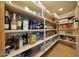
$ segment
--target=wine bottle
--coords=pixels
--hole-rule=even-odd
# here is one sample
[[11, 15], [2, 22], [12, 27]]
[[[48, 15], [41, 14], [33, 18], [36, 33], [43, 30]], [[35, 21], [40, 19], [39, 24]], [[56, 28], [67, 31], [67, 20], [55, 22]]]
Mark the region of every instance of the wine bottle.
[[19, 35], [14, 35], [14, 44], [15, 46], [14, 45], [15, 50], [19, 49]]
[[5, 25], [4, 26], [5, 30], [9, 30], [10, 28], [9, 29], [10, 22], [10, 18], [9, 13], [6, 9], [5, 18]]
[[28, 44], [28, 33], [26, 32], [25, 34], [24, 32], [22, 36], [23, 40], [23, 45]]
[[29, 29], [32, 29], [32, 23], [34, 22], [31, 20], [33, 19], [29, 20]]
[[11, 23], [11, 30], [16, 30], [17, 28], [17, 26], [16, 15], [17, 14], [13, 13], [13, 17]]
[[10, 45], [11, 45], [10, 49], [14, 49], [15, 45], [14, 39], [14, 35], [13, 34], [10, 40], [11, 41]]
[[18, 25], [17, 26], [18, 30], [21, 30], [22, 28], [22, 23], [21, 16], [18, 16]]
[[37, 27], [35, 28], [40, 29], [41, 24], [39, 23], [37, 23]]
[[23, 40], [21, 36], [20, 35], [19, 42], [19, 47], [22, 48], [23, 46]]
[[5, 56], [7, 56], [10, 52], [10, 46], [8, 44], [5, 48], [5, 54], [6, 52]]
[[7, 40], [5, 44], [6, 47], [5, 48], [6, 57], [10, 52], [11, 44], [11, 35], [8, 35], [8, 38], [5, 40]]

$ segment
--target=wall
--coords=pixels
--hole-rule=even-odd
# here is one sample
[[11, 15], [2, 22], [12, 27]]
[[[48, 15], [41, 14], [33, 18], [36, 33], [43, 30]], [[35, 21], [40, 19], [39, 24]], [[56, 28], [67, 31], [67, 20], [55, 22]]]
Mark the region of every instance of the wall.
[[79, 7], [78, 5], [75, 9], [75, 18], [79, 19]]

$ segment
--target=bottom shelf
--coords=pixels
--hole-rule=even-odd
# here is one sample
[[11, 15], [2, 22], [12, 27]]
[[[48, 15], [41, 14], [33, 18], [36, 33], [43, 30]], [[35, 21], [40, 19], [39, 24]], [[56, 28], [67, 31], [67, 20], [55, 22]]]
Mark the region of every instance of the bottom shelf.
[[37, 45], [38, 45], [44, 42], [44, 40], [40, 40], [38, 41], [34, 44], [33, 45], [29, 44], [24, 45], [23, 47], [17, 50], [11, 50], [10, 54], [8, 55], [7, 56], [7, 57], [11, 57], [21, 53], [26, 50], [28, 50], [36, 46]]
[[77, 44], [74, 42], [66, 40], [62, 40], [62, 41], [67, 42], [73, 44]]
[[58, 41], [58, 39], [50, 45], [46, 50], [45, 48], [45, 51], [40, 52], [33, 56], [34, 57], [40, 57], [41, 56], [48, 50]]

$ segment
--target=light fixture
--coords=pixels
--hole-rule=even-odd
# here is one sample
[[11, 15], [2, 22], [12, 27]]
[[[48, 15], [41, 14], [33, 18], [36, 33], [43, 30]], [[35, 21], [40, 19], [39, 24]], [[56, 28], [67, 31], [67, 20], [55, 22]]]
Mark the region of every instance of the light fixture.
[[64, 8], [60, 8], [59, 10], [58, 8], [58, 11], [62, 11], [63, 9]]
[[54, 16], [58, 19], [59, 19], [59, 15], [57, 13], [53, 13]]

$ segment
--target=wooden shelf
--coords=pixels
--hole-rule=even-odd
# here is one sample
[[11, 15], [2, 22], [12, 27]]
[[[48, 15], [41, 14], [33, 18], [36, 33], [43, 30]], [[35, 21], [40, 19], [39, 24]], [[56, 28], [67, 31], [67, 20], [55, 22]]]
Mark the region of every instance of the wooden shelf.
[[62, 41], [67, 42], [73, 44], [77, 44], [74, 42], [66, 40], [62, 40]]
[[5, 30], [5, 33], [13, 33], [24, 32], [35, 32], [39, 31], [40, 32], [44, 31], [44, 29], [34, 29], [30, 30]]
[[58, 34], [61, 35], [70, 36], [75, 37], [75, 35], [64, 34], [60, 33]]
[[47, 51], [57, 42], [59, 41], [57, 39], [56, 41], [52, 43], [49, 47], [45, 49], [45, 51], [37, 53], [37, 54], [33, 56], [35, 57], [40, 57], [41, 56]]

